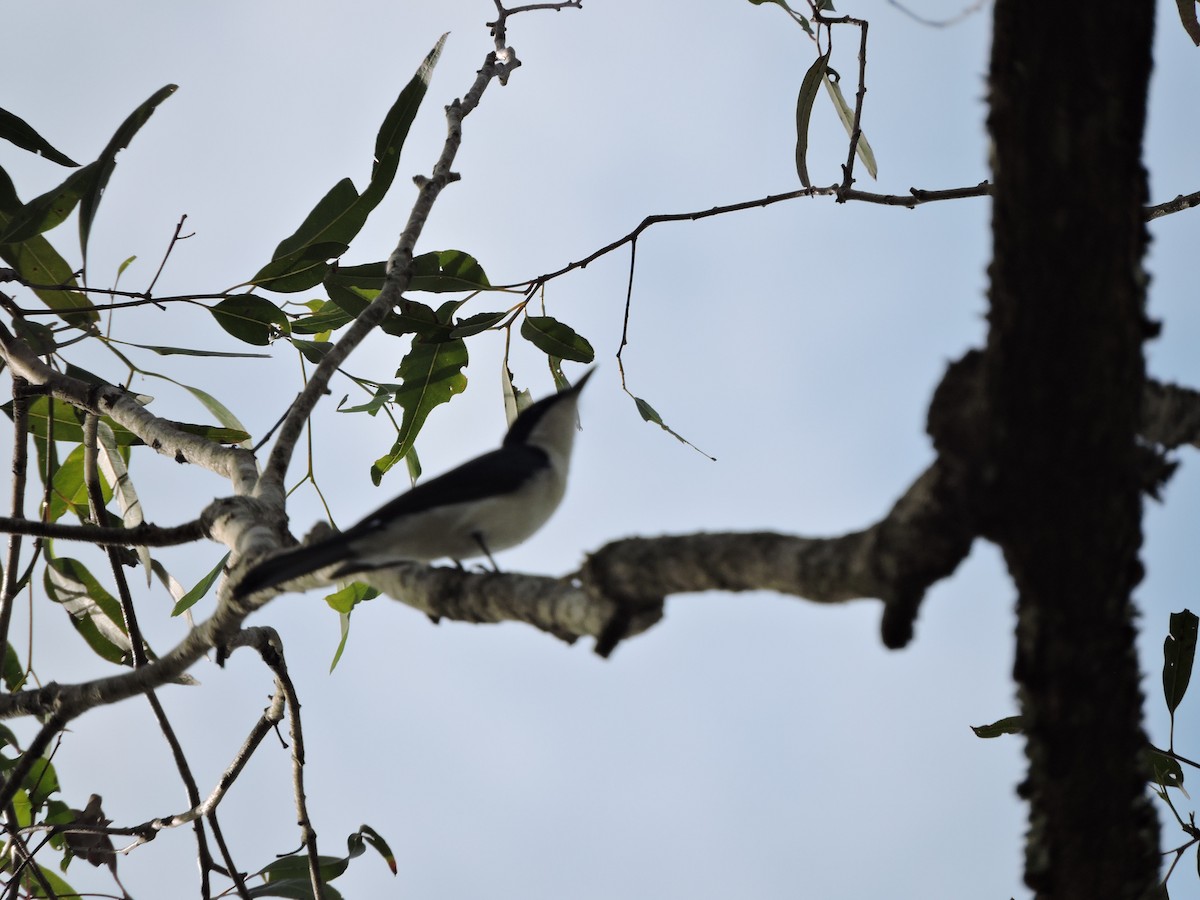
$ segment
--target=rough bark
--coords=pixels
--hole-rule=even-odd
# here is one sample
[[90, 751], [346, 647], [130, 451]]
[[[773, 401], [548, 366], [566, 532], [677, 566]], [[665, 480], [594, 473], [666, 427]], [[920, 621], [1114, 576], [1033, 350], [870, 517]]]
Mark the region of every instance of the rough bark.
[[1019, 593], [1015, 676], [1027, 727], [1028, 776], [1021, 789], [1031, 806], [1025, 877], [1038, 898], [1137, 898], [1156, 882], [1158, 823], [1149, 804], [1139, 756], [1144, 745], [1131, 595], [1141, 576], [1141, 478], [1146, 462], [1136, 442], [1145, 377], [1142, 344], [1152, 330], [1144, 314], [1145, 175], [1140, 158], [1150, 64], [1154, 4], [1096, 0], [1085, 5], [996, 0], [991, 72], [991, 129], [995, 158], [991, 308], [984, 381], [990, 420], [985, 471], [988, 499], [985, 530], [1000, 544]]

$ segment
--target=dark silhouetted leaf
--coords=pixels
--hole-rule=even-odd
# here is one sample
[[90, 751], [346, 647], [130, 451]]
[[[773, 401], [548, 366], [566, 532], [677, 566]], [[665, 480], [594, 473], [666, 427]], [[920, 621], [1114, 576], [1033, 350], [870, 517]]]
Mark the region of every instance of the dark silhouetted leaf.
[[96, 161], [98, 171], [96, 179], [91, 183], [80, 204], [79, 228], [82, 259], [86, 270], [87, 248], [93, 222], [103, 193], [116, 166], [115, 156], [126, 147], [160, 104], [177, 90], [177, 85], [169, 84], [158, 90], [131, 113], [116, 131]]
[[809, 139], [809, 129], [813, 105], [821, 80], [825, 75], [831, 49], [816, 59], [807, 71], [802, 81], [797, 100], [796, 115], [797, 140], [795, 155], [797, 173], [804, 188], [812, 187], [808, 172], [806, 158]]
[[63, 166], [74, 167], [80, 165], [56, 149], [25, 121], [9, 111], [0, 109], [0, 139], [6, 140], [21, 148], [43, 156], [48, 159]]
[[1007, 734], [1019, 734], [1023, 732], [1023, 716], [1017, 715], [1004, 718], [988, 725], [970, 727], [977, 737], [986, 739], [995, 738]]
[[1164, 695], [1168, 709], [1172, 716], [1185, 694], [1190, 680], [1197, 643], [1198, 627], [1200, 623], [1196, 615], [1186, 609], [1170, 615], [1170, 632], [1164, 643], [1164, 656], [1163, 679]]
[[257, 345], [267, 345], [280, 334], [288, 332], [288, 318], [277, 305], [253, 294], [238, 294], [221, 301], [209, 310], [223, 329], [240, 340]]
[[528, 340], [548, 355], [581, 363], [591, 363], [594, 359], [594, 351], [589, 342], [568, 326], [549, 316], [528, 316], [523, 320], [520, 332], [522, 337]]

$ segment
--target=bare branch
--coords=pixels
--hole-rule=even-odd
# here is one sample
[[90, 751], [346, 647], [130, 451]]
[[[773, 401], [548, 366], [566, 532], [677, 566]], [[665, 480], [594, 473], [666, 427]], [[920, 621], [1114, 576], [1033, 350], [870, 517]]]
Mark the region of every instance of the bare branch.
[[189, 543], [208, 537], [204, 522], [200, 518], [177, 526], [167, 527], [144, 523], [133, 528], [102, 527], [91, 525], [74, 525], [45, 522], [20, 518], [0, 517], [0, 533], [79, 541], [102, 545], [165, 547]]
[[[28, 463], [28, 421], [27, 382], [18, 375], [13, 374], [13, 422], [14, 426], [12, 468], [13, 483], [12, 512], [14, 517], [23, 517]], [[0, 653], [5, 653], [12, 613], [18, 587], [21, 541], [19, 535], [13, 534], [9, 537], [4, 573], [3, 594], [0, 598]]]
[[1150, 220], [1192, 208], [1200, 205], [1200, 190], [1186, 195], [1179, 195], [1172, 200], [1146, 208], [1146, 219]]

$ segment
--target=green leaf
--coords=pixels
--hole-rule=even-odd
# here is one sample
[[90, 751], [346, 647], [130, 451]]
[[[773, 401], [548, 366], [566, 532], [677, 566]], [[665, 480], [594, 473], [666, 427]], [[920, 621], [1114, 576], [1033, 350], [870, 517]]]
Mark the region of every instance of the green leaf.
[[53, 330], [49, 327], [33, 320], [22, 318], [16, 318], [12, 320], [13, 330], [30, 348], [36, 355], [43, 356], [55, 352], [57, 345]]
[[91, 230], [101, 197], [116, 166], [115, 156], [126, 147], [160, 104], [177, 90], [177, 85], [169, 84], [158, 90], [129, 115], [114, 134], [94, 164], [98, 166], [98, 176], [89, 186], [81, 200], [79, 222], [80, 243], [83, 265], [86, 270], [87, 247]]
[[[296, 231], [277, 246], [271, 261], [251, 281], [272, 291], [293, 292], [308, 289], [320, 282], [328, 269], [326, 260], [341, 256], [361, 230], [369, 215], [384, 197], [394, 180], [401, 149], [429, 84], [431, 73], [441, 52], [445, 39], [443, 35], [389, 110], [377, 134], [374, 161], [370, 182], [361, 196], [349, 178], [342, 179], [321, 198]], [[326, 248], [317, 253], [315, 247]]]
[[94, 162], [70, 174], [60, 185], [26, 203], [21, 208], [14, 211], [6, 224], [0, 228], [0, 244], [18, 244], [52, 229], [64, 221], [85, 194], [90, 191], [99, 174], [99, 164]]
[[451, 338], [466, 338], [490, 329], [506, 319], [510, 315], [508, 311], [501, 312], [486, 312], [473, 315], [464, 319], [459, 320], [454, 328], [450, 333]]
[[[354, 320], [355, 316], [348, 313], [343, 307], [332, 299], [321, 304], [313, 315], [295, 320], [291, 323], [291, 330], [293, 334], [318, 334], [339, 329]], [[366, 307], [368, 301], [362, 301], [360, 311]], [[358, 297], [353, 292], [349, 291], [351, 297]]]
[[468, 380], [462, 372], [468, 361], [467, 347], [462, 340], [457, 339], [436, 343], [430, 343], [414, 340], [411, 350], [402, 360], [396, 376], [401, 379], [401, 385], [395, 392], [395, 400], [405, 410], [397, 438], [388, 454], [376, 461], [371, 470], [372, 481], [378, 485], [383, 475], [407, 455], [431, 411], [465, 389]]
[[409, 288], [414, 291], [445, 292], [487, 290], [491, 287], [484, 270], [473, 256], [458, 250], [444, 250], [423, 254], [413, 259], [413, 275]]
[[31, 809], [36, 810], [45, 804], [52, 794], [59, 792], [61, 788], [53, 765], [47, 758], [38, 758], [32, 765], [22, 781], [21, 786], [27, 792]]
[[521, 335], [550, 356], [582, 363], [591, 363], [594, 359], [594, 351], [589, 342], [568, 326], [549, 316], [527, 316], [523, 321], [520, 331]]
[[795, 155], [797, 173], [804, 188], [810, 188], [812, 184], [808, 173], [806, 156], [808, 147], [811, 113], [820, 82], [825, 75], [831, 48], [824, 54], [819, 56], [810, 67], [803, 78], [797, 100], [796, 115], [797, 139]]
[[[55, 472], [51, 482], [51, 489], [48, 508], [46, 514], [49, 521], [56, 521], [69, 511], [82, 521], [90, 520], [88, 495], [84, 477], [84, 449], [81, 444], [75, 448]], [[102, 476], [101, 481], [102, 494], [106, 503], [112, 498], [112, 492], [107, 482]]]
[[397, 863], [394, 854], [385, 840], [373, 829], [365, 824], [360, 827], [360, 832], [368, 844], [382, 856], [394, 876], [398, 873]]
[[1184, 773], [1178, 761], [1150, 745], [1147, 749], [1146, 754], [1152, 774], [1152, 782], [1164, 788], [1173, 787], [1184, 791]]
[[347, 250], [349, 245], [339, 242], [321, 242], [305, 246], [284, 256], [273, 259], [254, 276], [249, 283], [277, 292], [288, 293], [306, 290], [321, 282], [331, 267], [329, 260], [340, 258]]
[[639, 397], [633, 396], [636, 407], [643, 420], [658, 426], [684, 444], [713, 461], [716, 459], [703, 451], [666, 424], [658, 412], [646, 401]]
[[294, 233], [280, 242], [273, 254], [273, 261], [288, 256], [309, 246], [323, 242], [333, 242], [347, 246], [365, 222], [366, 210], [357, 215], [354, 210], [362, 208], [358, 203], [360, 196], [351, 179], [344, 178], [333, 186], [317, 204]]
[[40, 155], [63, 166], [74, 167], [80, 165], [56, 149], [25, 121], [9, 111], [0, 109], [0, 139], [6, 140], [21, 148]]
[[[1176, 0], [1177, 8], [1183, 29], [1192, 40], [1196, 46], [1200, 46], [1200, 22], [1197, 18], [1196, 0]], [[1200, 855], [1198, 855], [1198, 865], [1200, 865]]]
[[131, 643], [125, 630], [119, 602], [108, 593], [82, 564], [75, 559], [51, 557], [48, 562], [44, 578], [44, 588], [52, 601], [60, 604], [70, 614], [72, 624], [93, 650], [104, 659], [114, 663], [128, 663]]
[[[296, 854], [279, 858], [261, 870], [260, 874], [269, 882], [282, 881], [294, 879], [307, 879], [311, 876], [308, 856]], [[349, 864], [349, 857], [343, 858], [324, 855], [320, 855], [318, 859], [319, 872], [323, 884], [343, 875]]]
[[1004, 718], [988, 725], [980, 726], [970, 726], [977, 737], [986, 739], [995, 738], [1007, 734], [1019, 734], [1023, 732], [1023, 716], [1017, 715]]
[[[65, 402], [52, 402], [48, 397], [39, 397], [28, 407], [28, 421], [30, 433], [43, 440], [47, 439], [50, 429], [50, 420], [53, 419], [54, 440], [80, 444], [83, 439], [82, 414], [76, 412], [75, 408]], [[140, 442], [133, 434], [106, 417], [101, 419], [112, 428], [119, 444], [127, 446]], [[11, 419], [12, 415], [12, 401], [0, 406], [1, 410]]]
[[[824, 83], [848, 135], [852, 137], [854, 129], [854, 115], [853, 110], [846, 101], [838, 83], [830, 79], [826, 73], [824, 77]], [[856, 154], [862, 162], [873, 179], [877, 177], [877, 164], [872, 150], [864, 132], [860, 128], [860, 133], [856, 148]]]
[[333, 345], [328, 342], [311, 341], [293, 337], [289, 338], [293, 346], [310, 362], [318, 365], [328, 352], [332, 349]]
[[[25, 680], [25, 671], [12, 645], [8, 642], [3, 662], [2, 674], [4, 684], [9, 693], [18, 690]], [[0, 747], [4, 742], [0, 738]]]
[[426, 56], [387, 114], [377, 134], [374, 155], [375, 159], [369, 184], [362, 197], [361, 204], [369, 209], [374, 209], [382, 199], [393, 182], [398, 165], [401, 150], [422, 101], [429, 87], [433, 70], [439, 59], [448, 35], [444, 33]]
[[1164, 654], [1163, 681], [1164, 695], [1169, 712], [1173, 715], [1184, 696], [1189, 684], [1197, 644], [1198, 628], [1200, 621], [1190, 610], [1170, 614], [1170, 632], [1164, 643]]
[[212, 570], [199, 580], [196, 585], [187, 592], [175, 605], [171, 613], [172, 617], [180, 615], [193, 606], [208, 593], [212, 586], [224, 571], [230, 554], [226, 553]]
[[119, 342], [126, 346], [131, 346], [150, 351], [162, 356], [182, 355], [197, 357], [232, 358], [248, 359], [253, 358], [271, 358], [271, 354], [261, 353], [243, 353], [201, 350], [192, 348], [182, 348], [166, 346], [138, 344], [130, 342]]
[[[34, 293], [66, 322], [81, 328], [99, 320], [99, 314], [83, 293], [70, 289], [78, 286], [72, 267], [57, 253], [47, 240], [39, 235], [19, 244], [0, 244], [0, 257], [17, 272], [23, 281], [35, 285], [61, 285], [64, 289], [32, 288]], [[21, 208], [22, 204], [7, 174], [0, 168], [0, 229], [6, 228], [16, 210]]]
[[251, 344], [265, 346], [282, 333], [286, 334], [289, 329], [289, 320], [285, 313], [275, 304], [254, 294], [238, 294], [221, 301], [209, 309], [212, 315], [223, 329], [238, 339]]
[[[303, 877], [297, 877], [274, 881], [248, 889], [248, 896], [252, 898], [265, 897], [281, 897], [290, 900], [313, 900], [314, 895], [309, 877], [306, 873]], [[341, 900], [342, 896], [332, 885], [322, 883], [322, 893], [325, 900]]]

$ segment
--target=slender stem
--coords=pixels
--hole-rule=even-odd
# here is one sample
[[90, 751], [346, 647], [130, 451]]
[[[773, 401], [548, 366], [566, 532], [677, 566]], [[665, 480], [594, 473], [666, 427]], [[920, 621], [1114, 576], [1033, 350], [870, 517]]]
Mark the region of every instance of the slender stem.
[[[13, 374], [13, 421], [14, 425], [12, 471], [13, 479], [12, 512], [14, 519], [24, 519], [24, 498], [27, 481], [28, 416], [27, 383], [22, 377]], [[0, 597], [0, 659], [7, 653], [8, 635], [14, 605], [19, 584], [18, 571], [20, 564], [21, 538], [16, 534], [10, 534], [4, 573], [3, 593]]]

